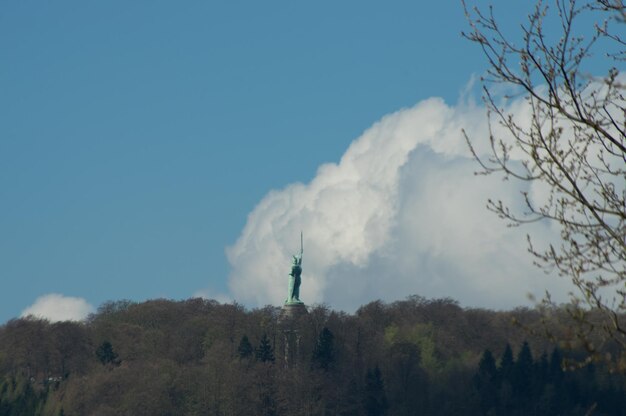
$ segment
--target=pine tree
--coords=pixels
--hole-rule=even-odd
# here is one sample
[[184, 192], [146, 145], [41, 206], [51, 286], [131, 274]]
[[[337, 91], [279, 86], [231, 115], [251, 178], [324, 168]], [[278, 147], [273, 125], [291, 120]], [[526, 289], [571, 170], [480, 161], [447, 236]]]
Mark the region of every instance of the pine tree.
[[498, 369], [498, 397], [499, 409], [498, 413], [505, 414], [510, 414], [513, 410], [515, 406], [515, 400], [512, 383], [515, 362], [514, 361], [512, 350], [509, 344], [507, 343], [500, 360], [500, 365]]
[[377, 365], [374, 370], [369, 369], [366, 376], [365, 397], [364, 405], [367, 416], [382, 416], [386, 414], [388, 406], [384, 385], [380, 370]]
[[527, 342], [524, 342], [514, 365], [512, 380], [513, 387], [521, 397], [526, 397], [531, 391], [531, 384], [533, 373], [533, 357], [529, 346]]
[[557, 384], [561, 381], [563, 374], [562, 365], [563, 357], [559, 349], [555, 347], [551, 355], [549, 366], [549, 378], [553, 383]]
[[511, 380], [513, 370], [514, 366], [514, 360], [512, 350], [509, 344], [507, 343], [504, 351], [500, 360], [499, 372], [500, 380], [502, 381], [506, 381], [510, 382]]
[[479, 364], [478, 372], [474, 375], [474, 385], [480, 398], [480, 403], [482, 414], [488, 414], [491, 409], [496, 409], [498, 401], [497, 388], [497, 370], [495, 360], [490, 350], [486, 349], [484, 352]]
[[239, 358], [241, 359], [245, 359], [251, 357], [254, 351], [253, 347], [248, 338], [247, 335], [243, 335], [239, 344], [238, 349]]
[[96, 349], [96, 356], [104, 366], [105, 365], [110, 363], [115, 364], [119, 364], [118, 355], [114, 351], [112, 345], [109, 341], [105, 341]]
[[538, 385], [542, 386], [547, 383], [547, 380], [549, 368], [549, 363], [547, 353], [544, 351], [539, 359], [535, 365], [535, 379]]
[[497, 373], [496, 365], [495, 360], [490, 350], [486, 349], [484, 352], [479, 364], [479, 375], [484, 376], [484, 378], [491, 380], [495, 380]]
[[333, 347], [334, 338], [333, 334], [328, 328], [324, 327], [318, 338], [313, 354], [312, 361], [312, 366], [320, 369], [328, 370], [331, 365], [334, 361], [334, 345]]
[[274, 357], [273, 349], [268, 338], [266, 334], [264, 334], [256, 351], [256, 357], [257, 361], [262, 362], [274, 362], [275, 358]]

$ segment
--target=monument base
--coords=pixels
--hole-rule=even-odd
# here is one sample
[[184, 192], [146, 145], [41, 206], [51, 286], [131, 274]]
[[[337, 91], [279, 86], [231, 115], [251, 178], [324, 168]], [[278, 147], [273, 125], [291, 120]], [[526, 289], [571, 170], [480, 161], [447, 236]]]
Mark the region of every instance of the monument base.
[[282, 307], [281, 313], [278, 321], [284, 321], [289, 320], [296, 319], [308, 313], [306, 307], [304, 303], [285, 303]]

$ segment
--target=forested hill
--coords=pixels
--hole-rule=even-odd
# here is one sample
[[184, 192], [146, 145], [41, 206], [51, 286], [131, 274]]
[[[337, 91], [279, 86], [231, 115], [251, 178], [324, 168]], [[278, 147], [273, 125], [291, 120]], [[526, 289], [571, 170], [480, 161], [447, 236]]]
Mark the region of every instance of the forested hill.
[[[563, 371], [563, 358], [575, 358], [575, 352], [557, 348], [544, 337], [532, 335], [541, 332], [540, 312], [526, 309], [502, 312], [463, 308], [450, 299], [432, 300], [412, 297], [389, 304], [378, 301], [365, 305], [352, 315], [316, 306], [290, 327], [279, 321], [280, 309], [275, 307], [247, 310], [239, 305], [200, 299], [181, 301], [155, 300], [139, 303], [124, 301], [106, 303], [84, 323], [66, 322], [55, 323], [34, 319], [13, 319], [0, 328], [0, 415], [99, 415], [247, 415], [582, 415], [594, 408], [594, 415], [626, 415], [625, 379], [592, 365], [577, 370]], [[551, 329], [567, 333], [567, 327]]]

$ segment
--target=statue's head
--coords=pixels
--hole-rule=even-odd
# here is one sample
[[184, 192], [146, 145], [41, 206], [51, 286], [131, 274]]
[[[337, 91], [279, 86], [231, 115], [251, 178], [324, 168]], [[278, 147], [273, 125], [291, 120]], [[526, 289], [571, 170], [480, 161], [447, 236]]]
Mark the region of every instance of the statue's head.
[[301, 259], [300, 256], [296, 255], [292, 255], [293, 259], [292, 261], [293, 265], [299, 265], [301, 263]]

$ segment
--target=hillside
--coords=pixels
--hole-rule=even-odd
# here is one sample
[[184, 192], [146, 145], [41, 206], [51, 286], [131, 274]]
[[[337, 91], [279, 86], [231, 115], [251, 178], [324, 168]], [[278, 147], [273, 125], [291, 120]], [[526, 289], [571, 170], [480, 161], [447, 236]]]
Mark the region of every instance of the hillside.
[[[0, 328], [0, 415], [290, 415], [483, 415], [582, 415], [595, 406], [595, 415], [626, 415], [625, 379], [592, 364], [577, 370], [563, 371], [564, 358], [576, 358], [577, 352], [555, 346], [542, 335], [541, 313], [530, 309], [499, 311], [462, 308], [451, 299], [428, 300], [417, 296], [389, 304], [378, 301], [364, 305], [353, 314], [333, 311], [322, 305], [311, 307], [307, 315], [288, 325], [280, 320], [280, 308], [270, 307], [248, 310], [238, 304], [224, 304], [196, 298], [183, 301], [155, 300], [139, 303], [124, 301], [106, 303], [84, 323], [68, 322], [52, 323], [32, 318], [11, 320]], [[567, 327], [552, 327], [552, 333], [567, 332]]]

